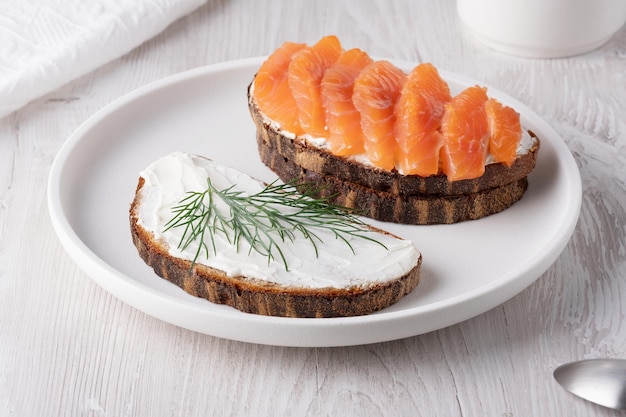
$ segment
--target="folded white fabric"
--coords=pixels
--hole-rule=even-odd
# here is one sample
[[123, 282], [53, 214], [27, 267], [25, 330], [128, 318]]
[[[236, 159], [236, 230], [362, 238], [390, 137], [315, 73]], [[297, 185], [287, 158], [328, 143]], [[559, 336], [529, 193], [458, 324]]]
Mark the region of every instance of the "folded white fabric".
[[161, 31], [178, 18], [192, 11], [207, 0], [2, 0], [0, 4], [0, 118], [22, 107], [30, 101], [55, 89], [126, 53]]

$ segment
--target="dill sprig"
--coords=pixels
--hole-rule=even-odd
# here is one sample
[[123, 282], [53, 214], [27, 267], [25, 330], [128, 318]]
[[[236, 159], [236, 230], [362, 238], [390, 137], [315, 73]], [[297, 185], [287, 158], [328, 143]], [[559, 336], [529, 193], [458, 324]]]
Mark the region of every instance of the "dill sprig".
[[208, 258], [211, 252], [217, 253], [215, 235], [220, 234], [239, 250], [242, 239], [248, 243], [251, 251], [255, 251], [268, 258], [268, 263], [278, 255], [287, 271], [289, 268], [281, 244], [289, 241], [293, 242], [299, 234], [311, 243], [316, 256], [319, 256], [318, 245], [324, 243], [318, 232], [323, 229], [331, 231], [335, 238], [343, 241], [355, 253], [349, 237], [357, 237], [377, 243], [384, 247], [382, 243], [371, 237], [371, 230], [348, 208], [330, 203], [329, 198], [317, 197], [320, 189], [308, 183], [283, 183], [273, 182], [257, 193], [249, 195], [234, 188], [217, 189], [208, 177], [206, 190], [188, 193], [172, 210], [174, 216], [165, 226], [165, 231], [177, 227], [184, 227], [183, 233], [178, 245], [179, 249], [184, 250], [197, 240], [199, 245], [192, 263], [192, 268], [202, 253]]

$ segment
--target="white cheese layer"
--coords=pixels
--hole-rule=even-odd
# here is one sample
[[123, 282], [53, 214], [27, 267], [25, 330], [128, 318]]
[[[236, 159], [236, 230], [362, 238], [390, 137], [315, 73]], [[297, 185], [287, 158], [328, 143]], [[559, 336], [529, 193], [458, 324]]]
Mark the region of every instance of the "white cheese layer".
[[[339, 288], [364, 287], [393, 280], [407, 274], [418, 263], [419, 253], [410, 241], [375, 232], [367, 232], [367, 236], [371, 237], [383, 245], [358, 237], [348, 238], [354, 253], [346, 243], [336, 238], [331, 231], [319, 227], [315, 231], [325, 244], [318, 244], [318, 256], [311, 242], [298, 234], [294, 242], [286, 241], [281, 248], [286, 257], [287, 269], [280, 258], [268, 262], [268, 257], [250, 249], [249, 244], [242, 239], [238, 249], [220, 234], [216, 234], [216, 253], [211, 248], [207, 257], [203, 252], [196, 262], [223, 271], [229, 276], [244, 276], [276, 283], [280, 285], [307, 288]], [[198, 242], [194, 242], [183, 251], [178, 248], [184, 228], [180, 227], [164, 231], [165, 225], [173, 216], [172, 209], [190, 192], [201, 192], [206, 190], [208, 176], [216, 188], [225, 189], [232, 186], [248, 195], [262, 190], [264, 185], [252, 178], [234, 169], [218, 165], [212, 161], [201, 157], [180, 152], [176, 152], [161, 158], [151, 164], [140, 173], [145, 182], [141, 192], [141, 202], [138, 212], [138, 224], [166, 243], [172, 256], [192, 261], [198, 250]], [[212, 248], [211, 242], [207, 241], [208, 247]]]

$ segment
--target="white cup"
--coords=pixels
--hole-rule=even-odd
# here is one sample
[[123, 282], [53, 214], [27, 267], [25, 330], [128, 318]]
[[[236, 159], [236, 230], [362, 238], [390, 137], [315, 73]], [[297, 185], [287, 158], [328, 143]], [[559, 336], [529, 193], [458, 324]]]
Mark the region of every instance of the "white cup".
[[538, 58], [552, 58], [576, 55], [596, 49], [608, 41], [626, 22], [626, 0], [457, 0], [457, 10], [461, 20], [474, 35], [489, 47], [513, 55]]

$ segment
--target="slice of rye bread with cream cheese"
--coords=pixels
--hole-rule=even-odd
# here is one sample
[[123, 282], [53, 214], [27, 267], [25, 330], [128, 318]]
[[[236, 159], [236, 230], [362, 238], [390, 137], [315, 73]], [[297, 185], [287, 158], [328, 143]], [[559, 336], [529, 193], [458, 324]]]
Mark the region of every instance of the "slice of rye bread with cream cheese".
[[256, 138], [261, 160], [284, 181], [309, 181], [321, 187], [321, 195], [333, 198], [333, 202], [358, 210], [361, 214], [378, 220], [409, 224], [430, 224], [451, 223], [478, 219], [505, 210], [523, 197], [528, 185], [527, 176], [534, 169], [540, 144], [539, 138], [531, 131], [526, 132], [530, 143], [527, 150], [519, 156], [510, 167], [500, 162], [486, 165], [484, 175], [478, 178], [451, 182], [442, 174], [425, 177], [414, 175], [403, 175], [395, 170], [389, 171], [378, 168], [353, 158], [346, 158], [332, 154], [315, 140], [299, 137], [284, 131], [260, 112], [248, 88], [249, 109], [257, 129]]
[[[367, 234], [380, 243], [357, 237], [351, 240], [352, 248], [322, 231], [316, 231], [323, 240], [318, 246], [319, 253], [315, 256], [314, 248], [296, 240], [297, 247], [290, 249], [288, 241], [284, 249], [290, 266], [287, 270], [279, 259], [269, 260], [265, 256], [248, 249], [244, 241], [239, 249], [219, 247], [223, 240], [218, 240], [217, 253], [199, 258], [193, 263], [193, 249], [180, 250], [176, 247], [182, 231], [171, 228], [167, 234], [162, 233], [163, 224], [158, 224], [156, 213], [172, 207], [190, 191], [191, 184], [207, 183], [201, 176], [210, 175], [213, 182], [220, 183], [225, 187], [232, 185], [251, 193], [263, 187], [259, 182], [232, 169], [220, 167], [205, 158], [181, 153], [176, 153], [157, 160], [141, 173], [130, 209], [130, 226], [132, 238], [140, 256], [159, 276], [173, 283], [192, 295], [254, 314], [289, 317], [332, 317], [365, 315], [392, 305], [414, 289], [418, 285], [421, 262], [421, 255], [410, 242], [379, 229], [369, 228]], [[177, 183], [178, 190], [162, 189]], [[173, 179], [171, 175], [181, 175], [181, 180]]]

